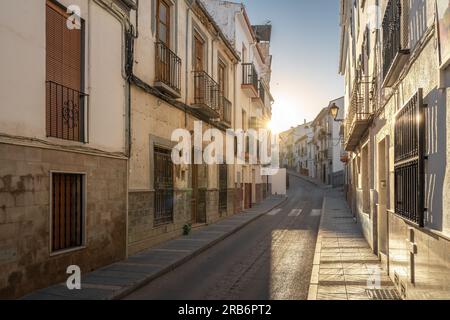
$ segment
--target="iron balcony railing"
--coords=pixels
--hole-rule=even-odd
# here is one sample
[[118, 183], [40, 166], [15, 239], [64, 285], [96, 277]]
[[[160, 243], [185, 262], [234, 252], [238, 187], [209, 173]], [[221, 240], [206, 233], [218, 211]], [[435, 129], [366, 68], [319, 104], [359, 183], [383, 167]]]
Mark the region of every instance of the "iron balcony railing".
[[220, 116], [221, 120], [229, 126], [231, 126], [232, 122], [232, 103], [222, 94], [220, 97], [219, 101], [220, 107]]
[[156, 45], [156, 82], [160, 82], [163, 83], [178, 93], [182, 92], [181, 91], [181, 59], [162, 42], [158, 42]]
[[89, 95], [52, 81], [46, 81], [46, 126], [47, 136], [72, 141], [87, 143], [89, 134], [87, 120], [89, 118], [88, 111], [88, 103]]
[[408, 45], [408, 32], [402, 27], [407, 25], [406, 21], [402, 21], [403, 19], [407, 19], [407, 13], [405, 10], [405, 14], [402, 14], [402, 0], [389, 0], [385, 13], [382, 25], [383, 39], [383, 73], [386, 78], [396, 58], [397, 54], [410, 52], [406, 48]]
[[350, 104], [348, 113], [346, 118], [344, 132], [345, 130], [345, 141], [349, 140], [354, 132], [355, 127], [359, 122], [363, 122], [368, 121], [372, 118], [372, 113], [370, 109], [369, 96], [370, 82], [370, 77], [366, 76], [361, 76], [355, 79], [351, 96]]
[[195, 105], [200, 105], [208, 108], [212, 111], [216, 113], [220, 113], [219, 98], [219, 84], [210, 77], [206, 72], [202, 71], [194, 71], [194, 97]]
[[244, 63], [242, 64], [243, 74], [243, 80], [242, 84], [245, 85], [250, 85], [254, 87], [255, 91], [258, 91], [258, 75], [255, 67], [253, 63]]
[[257, 117], [251, 117], [249, 121], [249, 127], [252, 129], [261, 129], [265, 128], [265, 125], [264, 120]]

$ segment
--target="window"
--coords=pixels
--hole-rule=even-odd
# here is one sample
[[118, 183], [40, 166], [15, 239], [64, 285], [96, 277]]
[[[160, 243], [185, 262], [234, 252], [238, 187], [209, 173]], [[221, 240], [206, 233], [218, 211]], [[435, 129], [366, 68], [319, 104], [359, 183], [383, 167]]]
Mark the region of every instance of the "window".
[[154, 224], [156, 226], [173, 222], [174, 192], [174, 183], [173, 166], [170, 149], [155, 147], [154, 150], [154, 175], [155, 201]]
[[223, 61], [219, 59], [218, 64], [218, 77], [219, 89], [221, 93], [224, 97], [227, 97], [228, 96], [227, 87], [227, 69], [226, 65]]
[[171, 28], [172, 24], [171, 17], [172, 6], [165, 0], [157, 0], [156, 5], [156, 37], [155, 66], [155, 87], [175, 98], [179, 98], [181, 94], [181, 58], [171, 49], [172, 45], [175, 41], [171, 39]]
[[219, 208], [220, 212], [227, 212], [227, 206], [228, 184], [228, 168], [227, 164], [222, 164], [220, 165], [219, 166]]
[[170, 26], [170, 21], [171, 17], [169, 4], [163, 0], [157, 0], [157, 37], [158, 41], [163, 43], [166, 47], [170, 47], [170, 35], [171, 31]]
[[395, 213], [421, 226], [424, 225], [424, 197], [425, 192], [424, 173], [424, 143], [425, 139], [424, 118], [424, 107], [422, 97], [422, 90], [419, 90], [403, 108], [398, 113], [395, 120], [395, 131], [394, 152], [395, 156], [394, 167], [395, 201]]
[[52, 173], [51, 208], [52, 225], [51, 232], [51, 248], [52, 252], [60, 251], [75, 248], [83, 245], [84, 237], [83, 233], [84, 215], [84, 186], [83, 175], [79, 174], [57, 173]]
[[246, 63], [248, 61], [247, 58], [247, 49], [245, 45], [246, 44], [242, 44], [242, 55], [241, 60], [242, 58], [242, 63]]
[[85, 135], [85, 121], [87, 114], [87, 95], [82, 92], [84, 76], [84, 23], [81, 19], [81, 25], [69, 29], [67, 26], [68, 15], [65, 8], [49, 0], [46, 3], [46, 126], [47, 136], [62, 139], [82, 142], [86, 142]]
[[197, 71], [205, 71], [205, 58], [204, 60], [205, 54], [205, 42], [198, 32], [194, 32], [194, 55], [193, 53], [194, 59], [194, 70]]

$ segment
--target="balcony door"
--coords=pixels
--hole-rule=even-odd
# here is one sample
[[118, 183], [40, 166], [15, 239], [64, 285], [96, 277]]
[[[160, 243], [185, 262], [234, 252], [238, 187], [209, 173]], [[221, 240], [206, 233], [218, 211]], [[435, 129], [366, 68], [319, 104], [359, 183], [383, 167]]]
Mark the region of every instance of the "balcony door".
[[159, 42], [163, 44], [168, 48], [170, 48], [170, 35], [171, 31], [170, 26], [170, 5], [166, 1], [162, 0], [158, 0], [157, 3], [157, 38]]
[[174, 76], [170, 67], [171, 67], [170, 37], [171, 30], [170, 29], [170, 6], [163, 0], [158, 0], [157, 3], [156, 19], [157, 21], [157, 44], [156, 48], [157, 52], [156, 63], [156, 79], [163, 82], [167, 84], [172, 84], [173, 82]]
[[202, 38], [198, 33], [194, 33], [194, 71], [205, 71], [205, 42]]
[[225, 63], [220, 60], [218, 62], [218, 77], [219, 89], [222, 96], [227, 97], [227, 82], [226, 71], [227, 69]]
[[83, 82], [83, 50], [84, 46], [83, 41], [84, 24], [83, 20], [79, 19], [80, 24], [75, 19], [73, 25], [68, 24], [70, 16], [65, 8], [49, 0], [46, 3], [46, 120], [47, 136], [62, 139], [84, 142], [84, 118], [85, 96], [82, 92]]

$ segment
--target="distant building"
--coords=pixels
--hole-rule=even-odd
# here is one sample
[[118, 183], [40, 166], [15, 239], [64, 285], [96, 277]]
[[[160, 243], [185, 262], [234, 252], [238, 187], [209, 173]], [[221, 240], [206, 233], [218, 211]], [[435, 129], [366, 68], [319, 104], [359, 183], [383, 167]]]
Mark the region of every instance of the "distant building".
[[342, 145], [340, 130], [341, 124], [333, 119], [330, 113], [330, 106], [334, 104], [340, 107], [338, 117], [343, 117], [344, 113], [344, 97], [331, 101], [329, 105], [321, 111], [312, 123], [313, 131], [313, 143], [315, 146], [315, 160], [314, 164], [315, 168], [315, 176], [322, 184], [337, 186], [343, 185], [344, 166], [341, 161]]
[[342, 186], [344, 182], [344, 167], [342, 160], [346, 153], [342, 148], [342, 137], [341, 122], [334, 120], [330, 114], [330, 109], [333, 104], [339, 108], [339, 112], [336, 120], [343, 118], [345, 112], [344, 97], [331, 101], [327, 107], [323, 108], [314, 120], [314, 121], [294, 127], [280, 134], [280, 150], [281, 166], [305, 176], [315, 179], [324, 184], [335, 186]]

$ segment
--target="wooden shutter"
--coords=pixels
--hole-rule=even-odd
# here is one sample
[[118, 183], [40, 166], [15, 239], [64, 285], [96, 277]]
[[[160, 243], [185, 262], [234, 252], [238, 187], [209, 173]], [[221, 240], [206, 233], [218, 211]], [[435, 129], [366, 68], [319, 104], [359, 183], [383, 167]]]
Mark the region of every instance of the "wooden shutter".
[[46, 70], [47, 92], [47, 135], [72, 140], [79, 140], [82, 133], [79, 129], [81, 117], [80, 114], [82, 110], [78, 110], [80, 118], [67, 124], [63, 118], [64, 116], [62, 108], [64, 103], [68, 101], [73, 101], [78, 108], [81, 109], [81, 103], [82, 97], [80, 93], [82, 82], [82, 46], [82, 29], [69, 29], [67, 26], [67, 20], [69, 17], [65, 9], [48, 0], [46, 4]]
[[82, 175], [72, 174], [54, 173], [52, 176], [52, 251], [58, 251], [81, 246], [83, 242], [83, 188]]
[[67, 20], [69, 16], [63, 8], [61, 8], [50, 1], [47, 1], [46, 16], [47, 16], [46, 29], [47, 51], [46, 57], [47, 63], [47, 80], [52, 81], [75, 90], [81, 91], [82, 57], [82, 29], [69, 29], [67, 26]]

